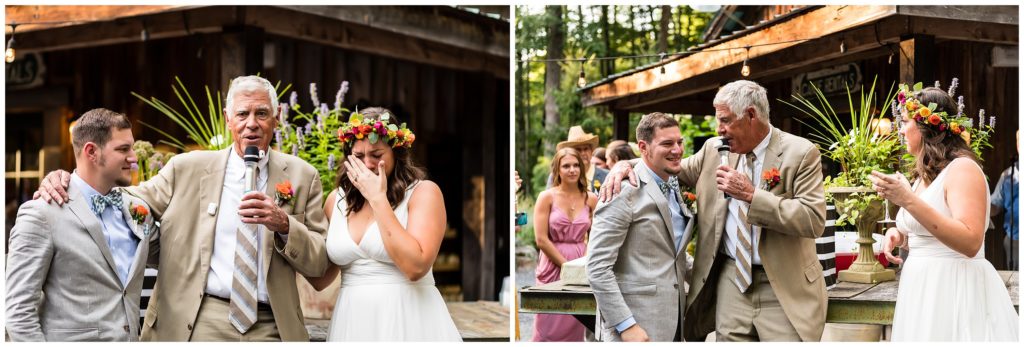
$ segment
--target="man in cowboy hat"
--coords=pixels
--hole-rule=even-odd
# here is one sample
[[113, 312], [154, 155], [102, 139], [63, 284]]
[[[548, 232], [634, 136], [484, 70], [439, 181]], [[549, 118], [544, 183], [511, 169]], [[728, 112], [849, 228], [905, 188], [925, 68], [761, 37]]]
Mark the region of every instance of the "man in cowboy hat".
[[[556, 147], [556, 151], [569, 147], [573, 148], [579, 153], [583, 160], [587, 165], [586, 177], [588, 186], [593, 192], [598, 193], [601, 185], [608, 173], [607, 169], [598, 168], [594, 165], [589, 165], [593, 153], [599, 142], [599, 137], [594, 134], [585, 133], [581, 126], [572, 126], [569, 131], [567, 140], [558, 143]], [[547, 181], [547, 188], [551, 188], [552, 182], [552, 176], [549, 174]]]

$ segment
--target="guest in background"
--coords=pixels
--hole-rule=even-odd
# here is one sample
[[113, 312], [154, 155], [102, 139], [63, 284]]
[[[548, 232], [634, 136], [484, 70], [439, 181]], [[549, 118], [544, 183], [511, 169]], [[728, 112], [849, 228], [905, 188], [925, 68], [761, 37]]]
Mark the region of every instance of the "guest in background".
[[595, 167], [607, 170], [608, 168], [606, 156], [606, 149], [603, 147], [598, 147], [595, 151], [590, 161], [591, 165]]
[[610, 167], [616, 163], [620, 161], [627, 160], [625, 161], [631, 160], [637, 158], [631, 146], [627, 143], [623, 142], [622, 144], [613, 148], [608, 151], [606, 155], [609, 159], [608, 163]]
[[[1010, 167], [1003, 171], [991, 196], [991, 213], [993, 217], [1003, 212], [1003, 224], [1006, 234], [1003, 242], [1006, 255], [1006, 270], [1019, 270], [1019, 231], [1019, 181], [1018, 160], [1015, 159]], [[1017, 142], [1018, 156], [1021, 151], [1018, 129], [1017, 134]]]
[[[535, 208], [535, 240], [540, 253], [536, 274], [536, 284], [545, 284], [559, 280], [562, 263], [584, 256], [586, 249], [586, 240], [591, 226], [592, 214], [598, 200], [594, 193], [589, 192], [586, 179], [583, 173], [587, 171], [586, 161], [575, 149], [567, 147], [557, 151], [552, 159], [551, 174], [554, 178], [553, 187], [540, 193]], [[571, 315], [549, 314], [536, 314], [533, 341], [583, 341], [585, 329], [582, 324]]]

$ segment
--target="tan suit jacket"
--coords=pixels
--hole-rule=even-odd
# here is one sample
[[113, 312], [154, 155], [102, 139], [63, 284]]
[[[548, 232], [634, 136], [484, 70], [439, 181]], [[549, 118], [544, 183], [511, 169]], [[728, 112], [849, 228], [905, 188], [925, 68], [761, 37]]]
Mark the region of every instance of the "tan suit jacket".
[[[815, 241], [824, 231], [825, 213], [823, 178], [819, 150], [809, 141], [774, 128], [771, 134], [763, 164], [763, 170], [778, 168], [782, 182], [770, 189], [762, 183], [758, 184], [747, 216], [750, 223], [761, 227], [758, 252], [772, 287], [786, 315], [803, 341], [819, 341], [824, 327], [827, 299], [821, 265], [817, 257]], [[701, 151], [682, 161], [681, 183], [695, 188], [698, 199], [698, 237], [691, 286], [687, 299], [687, 312], [685, 316], [684, 339], [703, 341], [706, 335], [715, 330], [715, 313], [716, 287], [721, 260], [720, 250], [727, 212], [727, 201], [716, 187], [715, 174], [720, 161], [717, 149], [721, 142], [719, 137], [707, 141]], [[740, 156], [731, 152], [729, 158], [730, 166], [735, 168]], [[761, 182], [760, 172], [754, 182]]]
[[[145, 317], [142, 335], [143, 341], [186, 341], [190, 339], [205, 290], [214, 243], [217, 213], [238, 213], [217, 208], [214, 214], [208, 213], [211, 202], [219, 206], [227, 161], [233, 149], [215, 151], [194, 151], [176, 156], [152, 179], [127, 190], [148, 202], [154, 215], [161, 220], [158, 278]], [[292, 203], [281, 206], [289, 216], [288, 239], [286, 243], [266, 228], [262, 228], [260, 251], [265, 260], [261, 270], [267, 280], [269, 300], [282, 341], [308, 341], [295, 280], [295, 271], [310, 277], [320, 277], [328, 266], [324, 237], [327, 225], [322, 206], [322, 188], [318, 172], [309, 164], [294, 156], [271, 150], [268, 159], [269, 176], [265, 193], [273, 198], [276, 184], [289, 180], [295, 191]]]

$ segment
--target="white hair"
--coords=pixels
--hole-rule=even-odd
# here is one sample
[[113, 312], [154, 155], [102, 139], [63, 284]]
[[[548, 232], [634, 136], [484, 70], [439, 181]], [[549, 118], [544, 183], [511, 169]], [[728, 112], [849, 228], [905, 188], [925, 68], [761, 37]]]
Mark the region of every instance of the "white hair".
[[712, 104], [728, 106], [731, 112], [742, 118], [745, 109], [752, 106], [756, 111], [758, 120], [767, 125], [770, 125], [769, 108], [769, 104], [765, 88], [752, 81], [744, 80], [739, 80], [729, 83], [719, 89]]
[[278, 112], [278, 103], [276, 90], [272, 84], [267, 80], [258, 76], [251, 75], [249, 76], [243, 76], [233, 79], [229, 88], [226, 98], [226, 102], [224, 110], [229, 116], [234, 112], [233, 108], [234, 95], [239, 92], [245, 92], [249, 93], [266, 90], [271, 103], [272, 116], [276, 116]]

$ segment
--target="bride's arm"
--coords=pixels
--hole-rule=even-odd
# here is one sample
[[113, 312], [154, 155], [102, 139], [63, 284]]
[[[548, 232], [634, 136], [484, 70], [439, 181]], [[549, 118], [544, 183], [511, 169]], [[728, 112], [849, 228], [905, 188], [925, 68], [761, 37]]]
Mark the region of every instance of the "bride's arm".
[[424, 180], [419, 182], [408, 203], [408, 229], [403, 227], [395, 215], [389, 202], [385, 199], [381, 199], [369, 202], [374, 218], [378, 225], [385, 249], [401, 272], [411, 281], [418, 280], [427, 274], [433, 264], [438, 253], [446, 225], [446, 213], [442, 194], [438, 186], [433, 182]]
[[976, 168], [973, 162], [966, 160], [961, 160], [950, 163], [948, 175], [944, 181], [945, 195], [945, 200], [953, 216], [944, 216], [915, 195], [909, 194], [914, 197], [904, 208], [934, 236], [941, 242], [952, 249], [969, 257], [974, 257], [979, 251], [983, 245], [987, 194], [985, 180], [980, 170]]
[[[315, 290], [321, 291], [330, 285], [340, 273], [340, 268], [328, 260], [328, 267], [322, 276], [313, 278], [309, 277], [305, 277]], [[337, 189], [328, 194], [325, 204], [324, 211], [328, 221], [332, 220], [332, 213], [336, 205], [336, 195]], [[329, 234], [330, 230], [327, 231]]]

